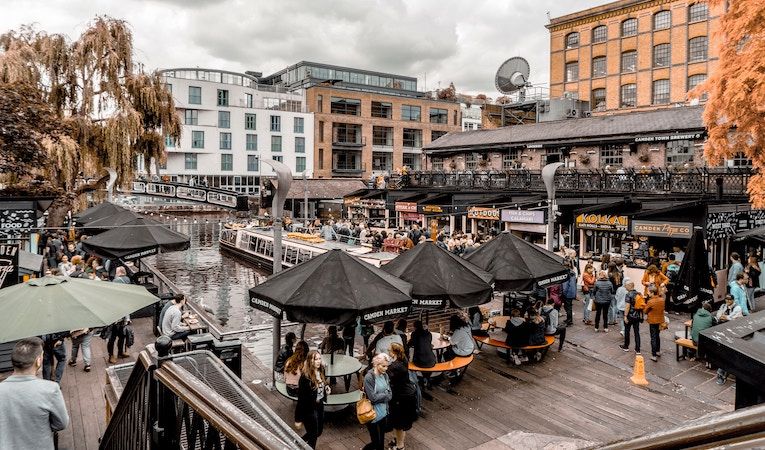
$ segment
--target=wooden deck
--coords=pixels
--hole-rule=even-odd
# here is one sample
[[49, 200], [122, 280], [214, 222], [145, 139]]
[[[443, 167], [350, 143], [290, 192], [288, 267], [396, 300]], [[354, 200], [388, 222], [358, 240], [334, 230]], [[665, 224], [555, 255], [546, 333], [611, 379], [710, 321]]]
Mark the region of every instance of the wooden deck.
[[[417, 421], [407, 438], [407, 449], [423, 449], [506, 448], [507, 435], [519, 432], [536, 433], [601, 442], [663, 429], [718, 410], [712, 403], [678, 393], [671, 386], [654, 383], [647, 389], [632, 386], [628, 380], [630, 373], [592, 357], [574, 347], [565, 348], [561, 354], [552, 349], [543, 362], [516, 367], [508, 364], [490, 348], [478, 354], [461, 382], [451, 392], [436, 388], [429, 392], [434, 400], [424, 400], [426, 416]], [[60, 449], [95, 449], [105, 428], [104, 370], [107, 366], [105, 342], [96, 337], [93, 342], [93, 372], [84, 373], [81, 360], [76, 368], [66, 367], [62, 388], [71, 417], [70, 426], [60, 434]], [[294, 403], [268, 388], [271, 370], [256, 355], [267, 358], [271, 335], [262, 332], [248, 348], [243, 361], [243, 380], [288, 423], [293, 423]], [[344, 411], [328, 414], [323, 434], [319, 440], [319, 449], [360, 449], [368, 440], [367, 429], [357, 423], [351, 407]], [[136, 342], [132, 354], [155, 339], [150, 332], [150, 319], [135, 320]]]

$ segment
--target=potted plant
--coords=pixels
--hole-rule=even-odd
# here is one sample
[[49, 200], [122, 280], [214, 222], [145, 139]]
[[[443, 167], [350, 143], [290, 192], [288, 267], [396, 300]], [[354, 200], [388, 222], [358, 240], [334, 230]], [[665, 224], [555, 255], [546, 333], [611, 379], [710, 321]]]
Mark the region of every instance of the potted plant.
[[579, 161], [582, 165], [586, 166], [590, 164], [591, 160], [589, 155], [585, 154], [581, 156], [580, 155]]
[[642, 163], [646, 163], [650, 162], [650, 155], [646, 152], [642, 152], [638, 154], [638, 160]]
[[484, 157], [482, 157], [478, 162], [479, 167], [484, 168], [486, 168], [489, 164], [489, 160]]
[[455, 170], [457, 167], [457, 165], [455, 161], [453, 160], [449, 162], [449, 167], [451, 170]]

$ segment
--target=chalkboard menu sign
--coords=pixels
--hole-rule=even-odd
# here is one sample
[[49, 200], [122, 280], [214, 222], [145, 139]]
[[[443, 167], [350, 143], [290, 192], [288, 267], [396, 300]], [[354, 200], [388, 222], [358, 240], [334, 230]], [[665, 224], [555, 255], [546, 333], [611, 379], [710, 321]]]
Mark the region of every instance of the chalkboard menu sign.
[[18, 283], [19, 265], [19, 245], [0, 244], [0, 289], [13, 285]]
[[707, 214], [706, 229], [706, 235], [708, 239], [719, 239], [729, 237], [743, 231], [765, 226], [765, 210], [746, 210], [742, 211], [720, 212], [711, 212]]
[[35, 209], [2, 209], [0, 212], [0, 240], [12, 238], [26, 233], [31, 229], [36, 227], [37, 218]]

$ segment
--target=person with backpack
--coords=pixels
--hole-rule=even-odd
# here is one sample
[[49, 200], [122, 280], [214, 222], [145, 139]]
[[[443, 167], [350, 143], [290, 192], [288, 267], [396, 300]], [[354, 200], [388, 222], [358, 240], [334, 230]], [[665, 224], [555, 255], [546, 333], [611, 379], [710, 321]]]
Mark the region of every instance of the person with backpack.
[[388, 448], [404, 449], [406, 432], [411, 429], [418, 416], [418, 399], [417, 391], [419, 387], [416, 382], [412, 382], [408, 368], [408, 361], [403, 346], [397, 343], [392, 343], [390, 349], [390, 355], [393, 359], [389, 366], [388, 373], [392, 394], [392, 398], [389, 404], [390, 410], [388, 426], [394, 429], [395, 440], [388, 444]]
[[635, 353], [640, 355], [640, 344], [641, 346], [639, 326], [644, 321], [643, 311], [645, 307], [645, 298], [635, 290], [634, 282], [627, 280], [624, 286], [626, 290], [625, 298], [624, 325], [625, 323], [624, 336], [624, 343], [619, 347], [625, 352], [629, 351], [630, 343], [630, 331], [633, 330], [635, 343]]
[[563, 289], [564, 307], [566, 314], [566, 320], [565, 325], [569, 326], [573, 325], [573, 302], [577, 296], [577, 281], [575, 272], [571, 263], [569, 265], [569, 278], [563, 284]]
[[583, 317], [582, 322], [590, 326], [592, 323], [590, 319], [591, 315], [592, 289], [593, 290], [596, 280], [593, 263], [588, 262], [585, 267], [582, 276], [582, 290], [584, 295], [583, 304]]
[[608, 312], [612, 301], [614, 297], [614, 289], [606, 271], [602, 270], [598, 274], [598, 279], [593, 287], [592, 292], [596, 308], [595, 327], [595, 331], [599, 332], [599, 324], [601, 316], [603, 317], [603, 324], [604, 332], [608, 333]]
[[651, 348], [651, 360], [656, 362], [661, 354], [660, 349], [660, 336], [661, 326], [665, 321], [665, 308], [664, 287], [658, 287], [652, 284], [648, 289], [649, 297], [644, 310], [647, 316], [647, 321], [649, 325]]
[[558, 311], [554, 306], [554, 302], [552, 298], [547, 300], [547, 304], [542, 307], [541, 314], [545, 321], [545, 336], [552, 336], [559, 335], [559, 342], [558, 351], [560, 352], [564, 343], [566, 334], [566, 324], [560, 324]]

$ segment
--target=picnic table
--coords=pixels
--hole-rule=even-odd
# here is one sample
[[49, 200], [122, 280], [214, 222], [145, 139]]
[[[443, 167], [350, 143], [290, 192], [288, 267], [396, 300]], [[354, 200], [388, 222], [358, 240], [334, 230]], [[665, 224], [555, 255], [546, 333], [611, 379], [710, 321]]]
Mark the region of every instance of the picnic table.
[[346, 391], [349, 389], [351, 379], [351, 375], [360, 371], [362, 367], [361, 363], [357, 358], [342, 354], [321, 354], [325, 369], [325, 375], [328, 377], [341, 377], [344, 379]]

